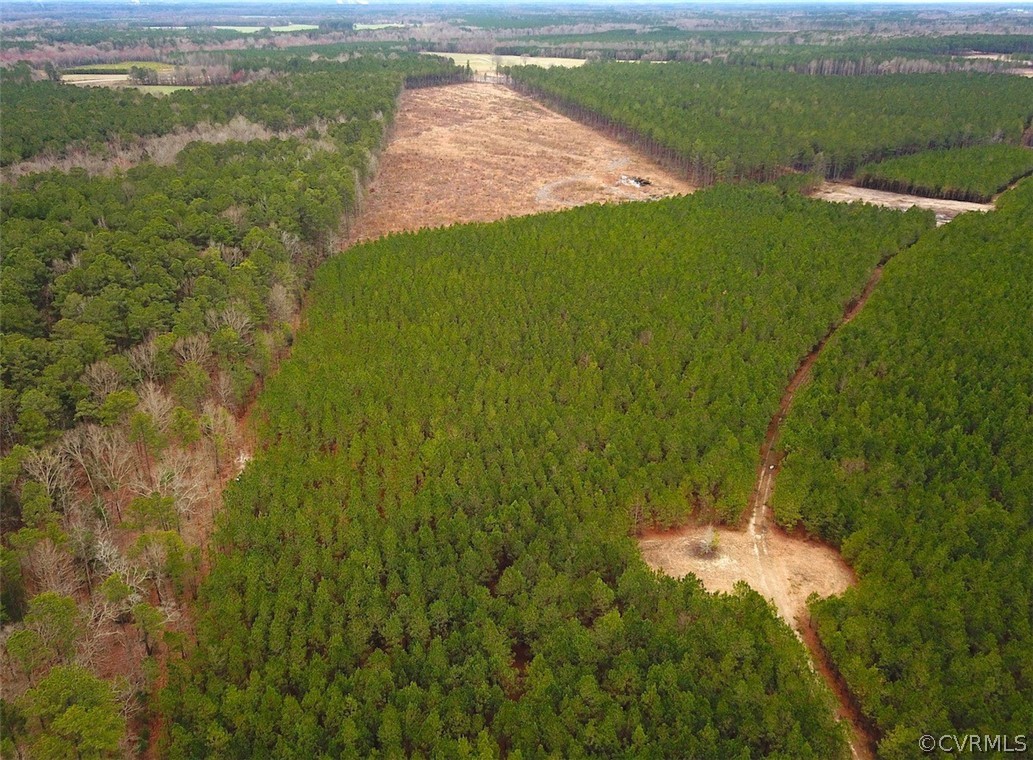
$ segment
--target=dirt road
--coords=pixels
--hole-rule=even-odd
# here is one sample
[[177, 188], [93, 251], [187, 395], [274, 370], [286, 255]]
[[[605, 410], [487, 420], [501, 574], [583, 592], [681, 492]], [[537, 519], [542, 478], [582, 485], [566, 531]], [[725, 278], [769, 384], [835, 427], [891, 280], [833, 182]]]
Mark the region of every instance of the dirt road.
[[596, 202], [642, 200], [692, 192], [696, 188], [629, 147], [553, 111], [501, 85], [492, 83], [470, 83], [405, 91], [389, 141], [358, 218], [346, 238], [346, 245], [392, 233], [461, 222], [488, 221]]
[[701, 538], [710, 528], [696, 525], [665, 534], [647, 534], [641, 538], [640, 547], [648, 565], [679, 578], [692, 571], [710, 591], [730, 591], [737, 580], [743, 580], [773, 602], [780, 615], [798, 631], [806, 622], [806, 601], [812, 592], [824, 597], [842, 592], [855, 582], [853, 573], [835, 550], [819, 542], [789, 535], [775, 523], [769, 506], [782, 459], [777, 444], [782, 426], [797, 392], [809, 378], [811, 369], [831, 335], [854, 318], [864, 306], [881, 277], [882, 263], [873, 272], [859, 296], [848, 305], [842, 318], [802, 360], [781, 397], [778, 410], [769, 423], [761, 448], [756, 484], [749, 503], [750, 517], [746, 531], [718, 527], [719, 550], [710, 556], [697, 552]]
[[[391, 233], [472, 221], [485, 221], [596, 202], [648, 199], [694, 191], [694, 187], [629, 147], [554, 112], [496, 83], [470, 84], [406, 91], [389, 141], [359, 217], [346, 238], [345, 246]], [[678, 578], [694, 572], [710, 591], [729, 591], [742, 580], [771, 600], [780, 614], [811, 649], [815, 667], [837, 694], [842, 717], [861, 727], [859, 711], [851, 704], [847, 690], [826, 663], [806, 620], [806, 600], [813, 592], [823, 597], [840, 593], [856, 581], [852, 572], [835, 550], [818, 542], [789, 536], [772, 521], [768, 505], [780, 463], [777, 447], [778, 435], [797, 389], [802, 386], [831, 331], [802, 362], [788, 385], [765, 437], [748, 530], [718, 529], [720, 549], [711, 556], [701, 556], [696, 550], [706, 529], [702, 526], [643, 536], [639, 544], [648, 565]], [[839, 324], [846, 324], [861, 309], [882, 272], [879, 267]], [[851, 745], [855, 758], [874, 757], [862, 727], [855, 730]]]
[[914, 206], [935, 211], [938, 226], [945, 224], [961, 213], [973, 211], [985, 212], [993, 209], [993, 204], [985, 204], [933, 198], [876, 190], [843, 183], [825, 182], [810, 195], [812, 197], [833, 202], [854, 202], [859, 201], [901, 210], [905, 210]]
[[697, 526], [662, 535], [646, 535], [639, 541], [643, 559], [652, 567], [676, 577], [683, 577], [690, 572], [697, 575], [709, 591], [730, 591], [736, 582], [744, 581], [774, 604], [780, 616], [791, 625], [810, 653], [813, 667], [826, 681], [837, 698], [839, 717], [850, 726], [850, 746], [854, 759], [867, 760], [875, 757], [876, 739], [845, 685], [829, 662], [807, 616], [806, 601], [812, 593], [822, 597], [841, 593], [856, 581], [853, 572], [834, 549], [817, 542], [788, 535], [773, 519], [770, 504], [782, 457], [777, 445], [782, 426], [797, 392], [808, 380], [811, 369], [830, 337], [839, 329], [854, 319], [864, 306], [880, 279], [885, 261], [876, 267], [859, 296], [848, 304], [840, 321], [816, 344], [799, 365], [781, 397], [778, 410], [769, 423], [762, 445], [756, 483], [750, 502], [750, 517], [747, 530], [717, 529], [718, 551], [708, 555], [700, 551], [701, 539], [710, 528]]

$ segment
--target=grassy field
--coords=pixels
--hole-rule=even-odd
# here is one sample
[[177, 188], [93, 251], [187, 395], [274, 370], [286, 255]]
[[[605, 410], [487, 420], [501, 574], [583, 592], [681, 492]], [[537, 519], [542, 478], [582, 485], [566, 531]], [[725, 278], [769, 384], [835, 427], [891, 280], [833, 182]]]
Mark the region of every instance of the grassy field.
[[81, 86], [119, 88], [131, 88], [155, 95], [166, 95], [177, 90], [188, 89], [197, 89], [193, 86], [179, 85], [161, 85], [131, 84], [128, 74], [112, 74], [108, 73], [100, 74], [77, 73], [63, 75], [61, 81], [66, 84]]
[[78, 73], [74, 74], [63, 74], [61, 78], [61, 83], [82, 86], [117, 86], [125, 83], [129, 81], [129, 77], [128, 73], [122, 74], [91, 74]]
[[285, 33], [315, 30], [319, 28], [317, 25], [305, 24], [290, 24], [286, 25], [269, 27], [263, 26], [215, 26], [214, 29], [233, 31], [245, 34], [252, 34], [257, 33], [267, 28], [274, 33]]
[[167, 72], [172, 70], [173, 66], [165, 63], [150, 61], [129, 61], [123, 62], [105, 63], [79, 66], [65, 70], [64, 74], [106, 74], [116, 72], [123, 72], [127, 74], [134, 68], [152, 69], [158, 72]]
[[190, 90], [197, 89], [197, 86], [181, 85], [131, 85], [132, 88], [149, 94], [163, 96], [181, 90]]
[[271, 31], [277, 33], [283, 33], [307, 31], [317, 30], [319, 25], [305, 24], [289, 24], [281, 26], [271, 27]]
[[504, 55], [476, 54], [435, 53], [426, 53], [430, 55], [435, 55], [451, 59], [459, 66], [464, 66], [468, 64], [475, 73], [494, 73], [497, 68], [507, 66], [536, 65], [546, 68], [557, 66], [562, 67], [579, 67], [585, 63], [585, 59], [520, 56]]
[[354, 23], [353, 27], [355, 31], [374, 31], [383, 29], [398, 28], [406, 28], [407, 24], [397, 23], [375, 23], [371, 24], [359, 23]]

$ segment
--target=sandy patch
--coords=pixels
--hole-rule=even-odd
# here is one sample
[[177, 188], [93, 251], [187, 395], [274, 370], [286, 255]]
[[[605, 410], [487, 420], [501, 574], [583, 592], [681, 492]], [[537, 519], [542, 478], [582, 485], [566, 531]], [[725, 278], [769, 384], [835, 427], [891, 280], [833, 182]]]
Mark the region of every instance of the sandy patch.
[[804, 357], [791, 378], [770, 421], [760, 451], [756, 483], [749, 502], [750, 518], [746, 530], [692, 526], [674, 532], [642, 535], [638, 544], [645, 562], [654, 569], [678, 578], [693, 573], [710, 592], [728, 592], [741, 580], [769, 600], [809, 650], [812, 667], [828, 684], [838, 701], [837, 716], [848, 723], [850, 752], [855, 760], [874, 760], [876, 738], [842, 679], [828, 661], [809, 620], [805, 603], [813, 595], [823, 598], [841, 593], [857, 582], [853, 571], [833, 548], [808, 538], [787, 535], [773, 519], [770, 504], [783, 456], [777, 447], [782, 425], [790, 411], [796, 392], [807, 382], [811, 369], [832, 335], [855, 317], [864, 307], [881, 278], [886, 259], [875, 267], [859, 296], [846, 304], [842, 317]]
[[[488, 221], [591, 203], [650, 199], [691, 192], [696, 188], [635, 150], [497, 84], [473, 83], [405, 91], [388, 145], [381, 155], [378, 173], [370, 187], [361, 212], [347, 237], [347, 245], [392, 233], [461, 222]], [[650, 183], [640, 186], [628, 180], [641, 178]]]
[[933, 210], [936, 215], [937, 225], [945, 224], [960, 214], [972, 211], [985, 212], [993, 209], [993, 205], [951, 200], [940, 199], [875, 190], [842, 183], [824, 182], [811, 196], [833, 202], [855, 202], [859, 201], [900, 210], [904, 210], [916, 206], [920, 208]]
[[854, 575], [835, 550], [819, 543], [791, 537], [773, 525], [758, 528], [766, 533], [763, 542], [756, 541], [751, 530], [714, 529], [718, 539], [718, 550], [708, 557], [698, 550], [708, 529], [703, 526], [694, 526], [663, 534], [647, 534], [638, 541], [643, 558], [650, 567], [677, 578], [694, 573], [709, 592], [731, 592], [738, 581], [743, 581], [775, 604], [781, 617], [799, 630], [806, 613], [806, 600], [813, 593], [823, 598], [841, 593], [854, 584]]

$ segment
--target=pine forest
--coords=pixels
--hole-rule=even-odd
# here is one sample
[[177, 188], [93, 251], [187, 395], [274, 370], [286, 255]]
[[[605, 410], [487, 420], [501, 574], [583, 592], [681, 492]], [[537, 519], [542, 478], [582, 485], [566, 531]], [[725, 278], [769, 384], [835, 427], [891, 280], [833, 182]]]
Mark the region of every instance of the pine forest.
[[939, 2], [911, 5], [470, 4], [189, 0], [175, 4], [7, 3], [0, 29], [0, 759], [23, 760], [330, 758], [919, 760], [1029, 757], [1033, 742], [1033, 17], [1021, 7]]

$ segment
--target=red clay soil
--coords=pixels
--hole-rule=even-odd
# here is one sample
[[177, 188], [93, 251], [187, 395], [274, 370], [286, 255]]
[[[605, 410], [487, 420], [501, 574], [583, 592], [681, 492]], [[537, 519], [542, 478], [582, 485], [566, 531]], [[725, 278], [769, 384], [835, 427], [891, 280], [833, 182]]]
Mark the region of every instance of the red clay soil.
[[814, 669], [823, 677], [836, 698], [838, 719], [846, 722], [851, 729], [849, 740], [852, 756], [861, 760], [874, 760], [877, 756], [876, 729], [863, 714], [859, 704], [849, 689], [845, 681], [832, 662], [820, 640], [813, 622], [809, 618], [798, 620], [798, 628], [803, 642], [810, 653]]
[[829, 661], [806, 615], [806, 599], [813, 592], [822, 597], [840, 593], [856, 582], [854, 574], [834, 549], [814, 540], [788, 535], [772, 518], [770, 502], [783, 457], [777, 446], [782, 426], [797, 392], [809, 379], [811, 369], [829, 339], [839, 329], [853, 320], [866, 304], [881, 277], [885, 260], [877, 265], [859, 296], [848, 304], [840, 321], [830, 329], [802, 360], [781, 397], [778, 409], [769, 424], [761, 448], [756, 484], [749, 504], [751, 515], [747, 530], [715, 529], [719, 543], [717, 551], [707, 555], [698, 551], [701, 538], [709, 528], [697, 526], [661, 535], [653, 534], [639, 538], [644, 561], [653, 568], [681, 578], [689, 572], [695, 573], [709, 591], [729, 591], [734, 582], [743, 580], [774, 603], [779, 614], [792, 626], [808, 649], [816, 671], [824, 678], [839, 702], [838, 714], [850, 727], [849, 743], [853, 757], [862, 760], [874, 759], [877, 738], [839, 675]]

